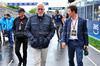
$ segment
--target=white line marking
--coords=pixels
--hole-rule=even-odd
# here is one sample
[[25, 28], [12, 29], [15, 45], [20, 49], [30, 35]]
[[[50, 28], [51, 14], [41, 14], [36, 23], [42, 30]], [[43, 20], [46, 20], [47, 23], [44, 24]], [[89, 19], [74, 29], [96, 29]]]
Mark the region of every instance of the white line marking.
[[12, 59], [8, 65], [9, 66], [10, 66], [13, 61]]
[[89, 44], [89, 46], [99, 53], [100, 53], [100, 50], [96, 49], [96, 48]]
[[97, 66], [96, 63], [95, 63], [87, 56], [88, 59], [96, 66]]

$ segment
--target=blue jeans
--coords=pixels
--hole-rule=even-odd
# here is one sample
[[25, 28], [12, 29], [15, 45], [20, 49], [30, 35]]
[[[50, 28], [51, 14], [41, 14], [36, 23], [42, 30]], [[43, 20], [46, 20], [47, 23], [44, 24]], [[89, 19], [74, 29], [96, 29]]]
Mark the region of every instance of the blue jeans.
[[12, 29], [8, 31], [7, 32], [7, 36], [11, 45], [13, 44], [12, 33]]
[[69, 61], [69, 66], [75, 66], [74, 61], [74, 53], [76, 52], [77, 65], [78, 66], [83, 66], [83, 61], [82, 63], [83, 55], [83, 47], [80, 46], [78, 42], [79, 41], [70, 41], [69, 39], [68, 45], [68, 49]]

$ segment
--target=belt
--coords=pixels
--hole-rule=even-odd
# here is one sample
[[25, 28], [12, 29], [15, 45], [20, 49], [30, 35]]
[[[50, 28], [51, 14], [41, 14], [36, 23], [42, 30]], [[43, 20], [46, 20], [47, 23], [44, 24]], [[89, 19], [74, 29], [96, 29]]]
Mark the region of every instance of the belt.
[[69, 39], [69, 41], [78, 41], [78, 39]]

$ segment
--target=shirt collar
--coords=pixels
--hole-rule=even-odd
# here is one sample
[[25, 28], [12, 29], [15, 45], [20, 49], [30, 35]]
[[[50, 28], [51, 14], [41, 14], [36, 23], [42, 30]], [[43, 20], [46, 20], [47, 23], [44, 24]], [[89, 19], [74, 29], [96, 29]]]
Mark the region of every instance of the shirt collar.
[[77, 20], [78, 16], [77, 14], [77, 17], [74, 19], [71, 18], [71, 20]]

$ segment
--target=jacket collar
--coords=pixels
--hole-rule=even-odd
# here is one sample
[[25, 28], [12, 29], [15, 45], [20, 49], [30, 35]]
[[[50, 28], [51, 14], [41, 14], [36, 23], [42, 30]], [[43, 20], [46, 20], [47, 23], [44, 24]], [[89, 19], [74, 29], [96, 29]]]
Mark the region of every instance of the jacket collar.
[[2, 17], [3, 20], [6, 20], [6, 18]]
[[38, 18], [43, 19], [45, 17], [45, 13], [44, 12], [43, 16], [38, 16], [38, 13], [36, 14]]
[[[22, 19], [24, 19], [28, 18], [24, 15], [24, 18]], [[20, 20], [20, 17], [19, 18]]]
[[7, 19], [9, 19], [13, 18], [11, 17], [9, 18]]

